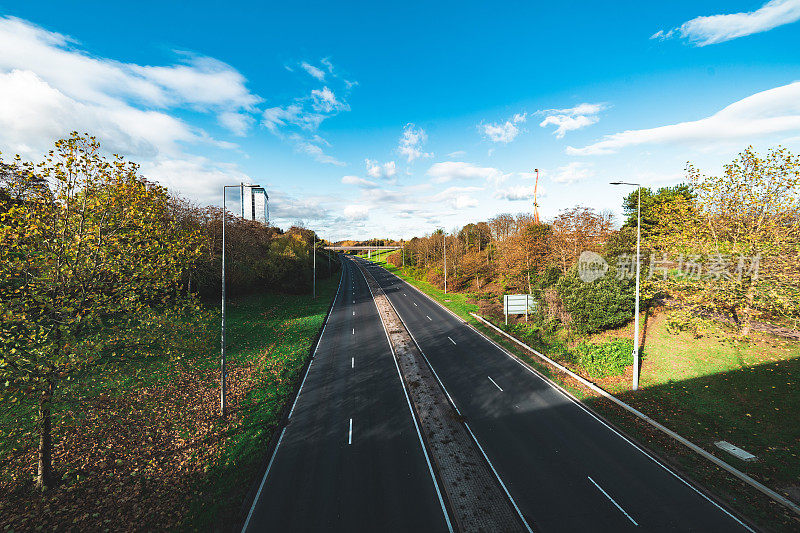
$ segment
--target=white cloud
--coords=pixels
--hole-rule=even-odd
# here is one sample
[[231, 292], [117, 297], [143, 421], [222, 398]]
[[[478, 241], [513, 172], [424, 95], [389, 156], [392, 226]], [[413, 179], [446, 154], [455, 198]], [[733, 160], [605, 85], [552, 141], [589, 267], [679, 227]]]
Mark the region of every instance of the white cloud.
[[223, 112], [218, 117], [218, 123], [233, 133], [238, 136], [244, 136], [255, 121], [255, 120], [251, 115], [237, 112]]
[[311, 91], [312, 105], [313, 109], [317, 111], [330, 114], [342, 111], [349, 111], [350, 107], [347, 103], [338, 100], [332, 90], [331, 91], [326, 85], [322, 90], [316, 89]]
[[512, 186], [507, 188], [495, 191], [495, 198], [508, 200], [511, 201], [519, 201], [533, 199], [535, 192], [539, 198], [544, 197], [544, 191], [543, 187], [539, 187], [536, 191], [534, 186]]
[[564, 166], [558, 168], [555, 173], [549, 180], [560, 183], [573, 183], [586, 180], [594, 174], [591, 164], [580, 162], [571, 162]]
[[571, 155], [596, 155], [614, 153], [625, 147], [646, 144], [689, 144], [693, 146], [705, 146], [728, 142], [748, 142], [765, 135], [800, 130], [800, 81], [757, 93], [734, 103], [706, 118], [648, 129], [630, 130], [606, 136], [601, 140], [582, 148], [567, 147], [567, 153]]
[[432, 196], [428, 197], [425, 201], [432, 203], [447, 203], [454, 209], [463, 209], [477, 206], [479, 202], [468, 193], [484, 190], [482, 187], [450, 187]]
[[220, 125], [238, 134], [243, 134], [253, 120], [250, 114], [261, 98], [247, 91], [244, 78], [231, 67], [213, 59], [181, 54], [181, 63], [164, 67], [136, 65], [90, 55], [77, 48], [76, 41], [63, 35], [48, 31], [20, 19], [0, 17], [0, 123], [0, 151], [9, 154], [18, 153], [28, 159], [37, 159], [51, 147], [56, 139], [65, 137], [72, 131], [89, 132], [98, 138], [104, 151], [116, 153], [136, 160], [147, 177], [197, 201], [209, 201], [221, 198], [221, 184], [250, 180], [234, 165], [187, 153], [186, 144], [203, 144], [226, 148], [233, 145], [212, 138], [204, 131], [170, 114], [176, 108], [215, 114]]
[[0, 73], [0, 146], [4, 152], [18, 153], [30, 158], [37, 157], [49, 149], [54, 140], [68, 135], [70, 131], [90, 131], [100, 139], [107, 150], [141, 158], [155, 158], [160, 152], [175, 155], [180, 153], [179, 142], [197, 142], [203, 139], [202, 134], [178, 119], [158, 111], [145, 111], [125, 105], [107, 106], [81, 102], [67, 96], [31, 71], [14, 70], [8, 73]]
[[316, 135], [310, 139], [294, 134], [289, 138], [294, 142], [296, 151], [309, 155], [317, 161], [321, 163], [339, 166], [344, 166], [347, 164], [327, 154], [326, 154], [320, 144], [330, 145], [323, 139]]
[[407, 161], [410, 163], [419, 158], [428, 158], [434, 155], [431, 153], [426, 153], [422, 151], [422, 146], [427, 140], [427, 136], [422, 128], [415, 128], [414, 124], [408, 123], [404, 128], [397, 151], [401, 155], [407, 157]]
[[369, 215], [369, 206], [353, 204], [345, 207], [343, 212], [345, 217], [346, 218], [351, 221], [360, 220], [366, 220]]
[[504, 123], [497, 123], [481, 124], [478, 128], [482, 128], [485, 136], [493, 142], [497, 142], [508, 143], [514, 140], [520, 132], [518, 124], [526, 122], [527, 113], [522, 114], [516, 114]]
[[462, 157], [462, 156], [466, 155], [466, 151], [462, 150], [458, 150], [447, 154], [447, 157], [452, 158]]
[[477, 207], [479, 203], [478, 200], [474, 198], [467, 195], [459, 195], [453, 200], [452, 205], [454, 209], [462, 209], [474, 207]]
[[238, 71], [216, 59], [179, 52], [180, 63], [167, 66], [146, 66], [94, 57], [77, 48], [74, 40], [59, 33], [51, 32], [20, 19], [12, 17], [0, 17], [0, 72], [8, 73], [15, 71], [31, 72], [69, 99], [99, 108], [114, 109], [139, 106], [155, 109], [183, 108], [218, 114], [221, 125], [232, 125], [236, 134], [241, 132], [243, 121], [230, 121], [230, 114], [253, 112], [262, 99], [246, 89], [246, 80]]
[[470, 163], [449, 161], [434, 164], [427, 170], [427, 175], [433, 178], [433, 183], [443, 183], [455, 180], [464, 180], [483, 179], [490, 182], [499, 183], [505, 180], [507, 176], [497, 169], [490, 167], [478, 167]]
[[659, 30], [650, 39], [667, 39], [677, 35], [698, 46], [703, 46], [720, 43], [741, 37], [770, 30], [779, 26], [795, 22], [800, 19], [800, 0], [771, 0], [755, 11], [730, 14], [721, 14], [709, 16], [701, 16], [688, 21], [681, 25], [666, 32]]
[[540, 111], [536, 112], [547, 116], [540, 124], [540, 128], [550, 125], [558, 126], [554, 132], [557, 138], [563, 138], [566, 132], [580, 129], [598, 122], [599, 118], [598, 114], [607, 108], [606, 104], [602, 103], [590, 104], [586, 102], [572, 108], [562, 109], [553, 109]]
[[380, 186], [375, 182], [356, 176], [348, 175], [342, 177], [341, 181], [343, 184], [354, 185], [363, 188], [377, 188]]
[[389, 180], [395, 177], [397, 172], [396, 166], [394, 160], [381, 165], [378, 161], [367, 159], [365, 161], [368, 176], [375, 179], [384, 179]]
[[[263, 111], [261, 124], [275, 135], [294, 143], [296, 151], [310, 155], [319, 162], [340, 165], [344, 164], [333, 157], [325, 154], [320, 144], [330, 145], [314, 133], [319, 129], [323, 121], [345, 111], [349, 111], [350, 107], [343, 97], [338, 97], [330, 87], [326, 85], [319, 89], [313, 89], [308, 96], [295, 98], [292, 102], [284, 105], [271, 107]], [[320, 69], [316, 69], [322, 77], [316, 76], [315, 71], [308, 68], [313, 66], [305, 62], [301, 64], [305, 71], [321, 81], [325, 78], [325, 73]], [[333, 80], [339, 79], [333, 72], [333, 65], [328, 59], [324, 59], [320, 62], [327, 68]], [[353, 84], [345, 81], [347, 88], [344, 92], [346, 97], [349, 89]]]
[[[250, 178], [238, 169], [235, 165], [211, 161], [206, 157], [185, 155], [180, 158], [168, 158], [160, 157], [152, 161], [147, 161], [142, 164], [142, 172], [149, 178], [194, 200], [205, 201], [221, 198], [223, 185], [227, 185], [233, 183], [250, 182]], [[271, 197], [274, 192], [270, 191]]]
[[320, 81], [325, 81], [325, 72], [322, 70], [304, 61], [299, 65], [310, 75], [316, 79]]

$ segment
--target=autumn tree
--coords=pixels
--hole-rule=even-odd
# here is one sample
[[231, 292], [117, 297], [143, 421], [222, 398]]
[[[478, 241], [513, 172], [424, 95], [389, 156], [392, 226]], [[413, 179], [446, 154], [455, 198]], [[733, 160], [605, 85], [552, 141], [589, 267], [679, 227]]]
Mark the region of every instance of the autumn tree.
[[579, 206], [560, 212], [552, 224], [552, 250], [554, 261], [558, 263], [564, 273], [578, 258], [583, 251], [588, 250], [598, 252], [602, 250], [609, 236], [611, 229], [612, 216], [607, 213], [600, 213], [590, 207]]
[[687, 175], [697, 196], [695, 202], [685, 199], [662, 206], [658, 214], [663, 223], [654, 241], [661, 252], [675, 254], [680, 262], [696, 264], [699, 276], [683, 276], [667, 288], [678, 291], [690, 306], [729, 312], [740, 325], [740, 335], [748, 335], [753, 320], [758, 314], [796, 320], [800, 313], [800, 158], [781, 148], [771, 149], [763, 158], [749, 146], [717, 176], [707, 176], [691, 164], [687, 165]]
[[37, 166], [17, 161], [5, 167], [3, 189], [7, 200], [0, 204], [0, 357], [0, 400], [16, 402], [26, 398], [38, 404], [38, 486], [45, 488], [52, 484], [52, 409], [59, 399], [60, 386], [81, 371], [101, 362], [107, 363], [132, 354], [115, 352], [113, 330], [148, 320], [152, 310], [177, 304], [181, 296], [181, 281], [189, 265], [199, 256], [200, 242], [196, 233], [180, 226], [171, 213], [167, 190], [142, 179], [137, 166], [118, 157], [108, 160], [102, 157], [96, 139], [75, 134], [68, 139], [56, 142], [56, 148]]

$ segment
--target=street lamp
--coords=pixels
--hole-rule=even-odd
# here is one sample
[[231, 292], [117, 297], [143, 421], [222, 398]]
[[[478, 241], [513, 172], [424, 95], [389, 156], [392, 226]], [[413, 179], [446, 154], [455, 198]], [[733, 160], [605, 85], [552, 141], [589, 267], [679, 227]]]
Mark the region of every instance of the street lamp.
[[[226, 216], [226, 192], [227, 188], [239, 188], [243, 191], [244, 187], [241, 184], [237, 185], [223, 185], [223, 209], [222, 232], [221, 276], [221, 379], [220, 402], [220, 410], [222, 418], [226, 416], [226, 342], [225, 319], [226, 297], [225, 262], [225, 238]], [[243, 211], [243, 197], [242, 199], [242, 213]], [[257, 184], [251, 187], [259, 187]]]
[[633, 367], [632, 390], [638, 390], [639, 380], [639, 299], [640, 277], [640, 238], [641, 216], [641, 184], [617, 181], [609, 183], [613, 185], [625, 185], [637, 187], [637, 236], [636, 259], [636, 283], [635, 306], [635, 319], [633, 345]]
[[444, 289], [445, 295], [447, 292], [447, 272], [446, 251], [446, 234], [443, 230], [443, 236], [444, 258]]
[[313, 258], [313, 279], [312, 298], [315, 299], [316, 297], [316, 237], [317, 239], [316, 233], [314, 233], [313, 240], [312, 252]]

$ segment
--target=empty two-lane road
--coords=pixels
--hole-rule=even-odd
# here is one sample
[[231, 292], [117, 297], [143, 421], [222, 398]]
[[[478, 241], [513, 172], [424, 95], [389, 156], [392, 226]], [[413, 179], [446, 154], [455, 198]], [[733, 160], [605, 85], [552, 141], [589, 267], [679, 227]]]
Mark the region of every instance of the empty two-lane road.
[[339, 290], [310, 366], [245, 524], [244, 531], [448, 531], [449, 523], [379, 316], [363, 275], [349, 260], [345, 259]]
[[746, 526], [565, 395], [435, 303], [386, 270], [370, 263], [369, 267], [424, 353], [526, 518], [539, 531], [680, 531], [727, 532], [748, 530]]

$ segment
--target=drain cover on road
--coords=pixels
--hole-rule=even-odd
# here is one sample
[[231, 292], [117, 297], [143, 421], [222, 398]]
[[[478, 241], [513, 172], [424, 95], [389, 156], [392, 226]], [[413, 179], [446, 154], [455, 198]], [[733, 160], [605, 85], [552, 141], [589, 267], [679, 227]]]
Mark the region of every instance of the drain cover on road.
[[714, 442], [715, 446], [729, 453], [742, 460], [747, 461], [753, 461], [757, 460], [756, 456], [726, 441], [718, 441]]

